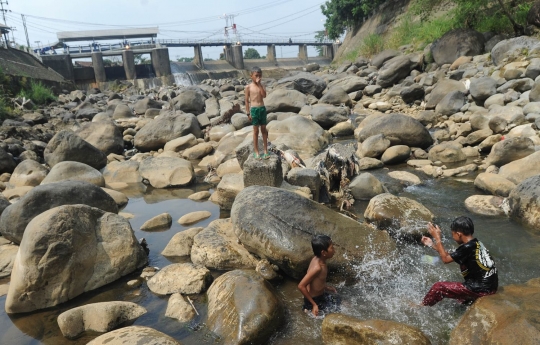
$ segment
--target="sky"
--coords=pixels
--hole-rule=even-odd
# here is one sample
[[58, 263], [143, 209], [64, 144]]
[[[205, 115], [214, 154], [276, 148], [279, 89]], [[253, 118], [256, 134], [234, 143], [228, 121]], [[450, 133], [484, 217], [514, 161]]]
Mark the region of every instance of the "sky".
[[[234, 15], [234, 21], [238, 29], [238, 38], [229, 30], [230, 39], [235, 41], [263, 39], [288, 40], [313, 39], [316, 31], [323, 30], [325, 18], [320, 9], [323, 0], [253, 0], [249, 1], [231, 0], [97, 0], [89, 1], [67, 0], [8, 0], [8, 5], [3, 7], [11, 11], [4, 15], [8, 26], [15, 27], [14, 37], [17, 44], [27, 45], [21, 14], [25, 14], [30, 44], [34, 47], [47, 45], [57, 41], [56, 32], [63, 31], [94, 30], [137, 27], [159, 27], [158, 39], [224, 39], [225, 15]], [[192, 48], [171, 48], [169, 52], [171, 61], [181, 57], [193, 57], [194, 53]], [[298, 53], [298, 46], [286, 47], [276, 47], [277, 57], [296, 57]], [[204, 58], [218, 59], [222, 51], [222, 47], [203, 47]], [[256, 48], [261, 56], [266, 54], [266, 46]], [[308, 47], [308, 56], [316, 55], [314, 48]], [[73, 46], [86, 43], [70, 42], [67, 44]]]

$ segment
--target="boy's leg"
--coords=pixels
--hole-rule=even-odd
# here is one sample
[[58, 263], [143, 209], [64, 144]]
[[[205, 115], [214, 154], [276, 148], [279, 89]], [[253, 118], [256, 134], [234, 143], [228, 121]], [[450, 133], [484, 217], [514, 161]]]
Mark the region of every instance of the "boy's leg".
[[261, 128], [262, 136], [263, 140], [264, 152], [266, 154], [268, 154], [268, 146], [267, 142], [268, 136], [268, 132], [266, 128], [266, 125], [262, 125]]
[[466, 301], [474, 300], [486, 294], [482, 294], [476, 293], [466, 288], [462, 283], [456, 282], [439, 282], [434, 284], [428, 293], [427, 293], [422, 302], [422, 305], [427, 306], [432, 306], [439, 302], [444, 298], [448, 298], [455, 299], [462, 303]]
[[258, 157], [259, 155], [258, 140], [259, 130], [259, 126], [255, 126], [254, 124], [253, 129], [253, 138], [255, 154], [256, 153]]

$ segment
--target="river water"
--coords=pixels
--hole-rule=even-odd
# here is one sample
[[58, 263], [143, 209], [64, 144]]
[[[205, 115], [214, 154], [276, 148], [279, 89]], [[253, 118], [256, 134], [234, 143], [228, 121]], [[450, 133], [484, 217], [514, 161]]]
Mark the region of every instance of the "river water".
[[[353, 284], [345, 284], [342, 278], [330, 277], [330, 283], [335, 285], [343, 298], [343, 313], [363, 319], [383, 319], [401, 322], [418, 327], [430, 338], [433, 344], [446, 344], [453, 329], [467, 308], [447, 299], [433, 307], [413, 307], [412, 303], [419, 303], [432, 284], [440, 280], [462, 281], [458, 266], [453, 263], [446, 265], [434, 259], [436, 251], [414, 244], [398, 242], [398, 249], [393, 255], [381, 260], [370, 259], [368, 255], [356, 268], [357, 276]], [[470, 216], [475, 221], [475, 234], [486, 246], [494, 258], [499, 271], [500, 285], [523, 283], [540, 275], [537, 259], [540, 252], [540, 239], [529, 234], [521, 225], [504, 217], [485, 217], [472, 214], [465, 209], [463, 201], [469, 196], [482, 193], [473, 186], [475, 174], [460, 178], [440, 179], [427, 178], [407, 166], [392, 167], [392, 170], [404, 170], [415, 173], [423, 178], [424, 185], [404, 188], [387, 176], [388, 169], [369, 171], [382, 181], [395, 194], [417, 200], [432, 211], [443, 230], [446, 249], [455, 247], [448, 230], [451, 220], [460, 215]], [[126, 283], [140, 274], [134, 273], [102, 288], [86, 294], [55, 308], [26, 315], [8, 316], [2, 307], [0, 313], [0, 344], [34, 344], [65, 345], [85, 344], [99, 334], [87, 333], [74, 341], [63, 338], [55, 319], [62, 312], [74, 307], [90, 303], [119, 300], [135, 302], [149, 311], [132, 324], [149, 326], [172, 336], [185, 345], [220, 344], [219, 338], [209, 330], [204, 323], [206, 312], [206, 298], [204, 294], [193, 296], [194, 303], [200, 315], [190, 323], [183, 324], [164, 316], [169, 296], [158, 296], [149, 291], [145, 284], [137, 288], [129, 288]], [[204, 190], [212, 191], [211, 186], [203, 183], [186, 189], [146, 190], [136, 189], [128, 191], [129, 203], [122, 212], [132, 213], [133, 217], [130, 221], [137, 238], [145, 237], [150, 247], [150, 265], [161, 268], [172, 262], [160, 254], [173, 235], [188, 228], [180, 225], [175, 221], [183, 215], [198, 210], [209, 210], [213, 216], [193, 226], [207, 226], [212, 220], [229, 217], [228, 213], [220, 211], [218, 206], [208, 201], [198, 202], [187, 199], [190, 194]], [[274, 335], [269, 343], [277, 345], [321, 344], [321, 321], [305, 315], [300, 309], [302, 298], [296, 287], [297, 282], [287, 279], [274, 284], [285, 305], [285, 323], [281, 330]], [[174, 225], [168, 230], [159, 232], [143, 232], [138, 229], [147, 219], [164, 212], [171, 213]], [[356, 202], [353, 212], [362, 217], [368, 202]], [[0, 298], [1, 306], [5, 304], [5, 296]], [[212, 272], [216, 277], [224, 272]]]

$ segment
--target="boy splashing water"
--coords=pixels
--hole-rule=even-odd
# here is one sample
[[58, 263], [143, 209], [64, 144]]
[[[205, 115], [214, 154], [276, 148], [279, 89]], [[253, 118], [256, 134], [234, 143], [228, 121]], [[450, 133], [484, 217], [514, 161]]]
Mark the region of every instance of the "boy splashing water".
[[473, 222], [470, 218], [461, 216], [455, 219], [451, 224], [452, 238], [460, 245], [455, 251], [448, 253], [444, 248], [441, 241], [441, 228], [430, 223], [428, 225], [428, 231], [435, 241], [435, 244], [431, 238], [423, 236], [421, 241], [425, 245], [435, 249], [438, 253], [444, 263], [457, 262], [460, 266], [461, 272], [465, 280], [465, 283], [455, 282], [439, 282], [434, 284], [423, 300], [421, 304], [425, 306], [433, 306], [444, 298], [450, 298], [458, 300], [461, 303], [467, 303], [475, 300], [480, 297], [493, 294], [497, 291], [498, 285], [498, 275], [493, 260], [484, 245], [473, 236], [474, 230], [474, 226]]
[[[263, 99], [266, 97], [266, 91], [261, 83], [262, 73], [261, 69], [258, 67], [253, 67], [251, 71], [251, 77], [252, 83], [245, 87], [245, 105], [249, 120], [252, 121], [253, 129], [253, 138], [255, 151], [253, 154], [254, 158], [259, 159], [268, 159], [269, 157], [267, 145], [268, 135], [266, 127], [267, 114]], [[259, 127], [261, 127], [264, 149], [264, 154], [261, 156], [259, 152], [258, 143]]]
[[313, 251], [315, 255], [311, 261], [305, 277], [299, 283], [298, 288], [304, 296], [304, 303], [303, 308], [306, 312], [311, 311], [314, 316], [318, 316], [320, 311], [326, 313], [339, 310], [340, 299], [339, 296], [331, 296], [328, 292], [337, 293], [336, 288], [326, 285], [326, 281], [328, 270], [326, 261], [334, 256], [335, 251], [330, 237], [325, 235], [316, 235], [311, 242]]

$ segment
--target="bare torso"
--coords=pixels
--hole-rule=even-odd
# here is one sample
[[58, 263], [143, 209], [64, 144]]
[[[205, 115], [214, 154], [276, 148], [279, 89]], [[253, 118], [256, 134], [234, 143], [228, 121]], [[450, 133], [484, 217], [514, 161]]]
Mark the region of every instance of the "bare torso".
[[249, 97], [249, 103], [250, 107], [259, 107], [264, 106], [263, 95], [259, 86], [258, 86], [254, 83], [252, 83], [246, 86], [246, 96]]
[[308, 269], [308, 271], [320, 267], [320, 271], [314, 278], [311, 283], [307, 286], [310, 296], [314, 297], [322, 295], [325, 291], [326, 287], [326, 280], [328, 271], [327, 266], [320, 258], [314, 257], [312, 260]]

